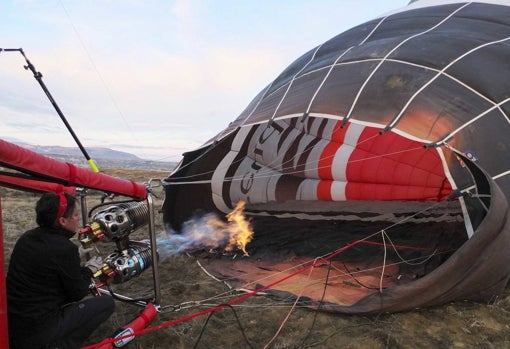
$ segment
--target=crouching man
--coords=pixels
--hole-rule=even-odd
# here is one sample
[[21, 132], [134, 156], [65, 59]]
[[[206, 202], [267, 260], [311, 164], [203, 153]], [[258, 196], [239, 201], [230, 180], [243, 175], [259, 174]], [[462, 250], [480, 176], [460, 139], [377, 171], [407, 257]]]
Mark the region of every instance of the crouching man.
[[99, 325], [109, 318], [115, 307], [113, 297], [103, 296], [83, 298], [88, 294], [92, 275], [102, 266], [100, 257], [93, 258], [81, 266], [78, 248], [70, 239], [77, 231], [80, 221], [80, 214], [76, 198], [66, 193], [46, 193], [41, 196], [35, 207], [37, 227], [24, 233], [17, 241], [11, 256], [7, 276], [7, 292], [9, 337], [11, 349], [27, 349], [46, 348], [75, 349], [80, 348], [82, 344]]

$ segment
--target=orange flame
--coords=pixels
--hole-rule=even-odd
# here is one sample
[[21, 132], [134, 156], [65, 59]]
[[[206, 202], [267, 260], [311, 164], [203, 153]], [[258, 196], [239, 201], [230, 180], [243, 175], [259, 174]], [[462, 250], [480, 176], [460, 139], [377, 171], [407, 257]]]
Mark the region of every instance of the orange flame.
[[177, 251], [181, 249], [187, 250], [199, 247], [207, 247], [215, 249], [223, 247], [224, 251], [233, 251], [235, 247], [241, 250], [247, 255], [246, 246], [252, 240], [254, 233], [251, 228], [249, 223], [243, 213], [245, 207], [245, 203], [241, 201], [237, 205], [234, 210], [226, 215], [227, 222], [212, 214], [208, 214], [186, 222], [183, 234], [177, 234], [173, 235], [175, 241], [169, 243]]
[[235, 247], [237, 247], [243, 251], [246, 256], [248, 256], [246, 249], [246, 245], [252, 241], [254, 233], [249, 223], [243, 213], [245, 206], [245, 202], [239, 201], [233, 211], [226, 215], [226, 217], [232, 229], [229, 229], [231, 233], [229, 243], [225, 249], [227, 251], [231, 251]]

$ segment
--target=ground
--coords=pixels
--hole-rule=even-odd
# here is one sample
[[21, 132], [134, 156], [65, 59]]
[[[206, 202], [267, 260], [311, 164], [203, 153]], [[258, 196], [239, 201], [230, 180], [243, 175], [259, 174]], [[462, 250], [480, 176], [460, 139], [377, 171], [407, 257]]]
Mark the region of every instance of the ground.
[[[484, 304], [462, 301], [434, 307], [393, 314], [380, 314], [368, 316], [330, 314], [292, 306], [266, 296], [255, 296], [213, 312], [216, 307], [241, 295], [231, 295], [227, 286], [211, 278], [202, 270], [193, 257], [183, 254], [167, 258], [159, 264], [159, 280], [161, 291], [161, 311], [149, 326], [149, 332], [140, 335], [126, 347], [134, 349], [184, 348], [400, 348], [510, 348], [510, 292], [509, 288], [498, 298]], [[33, 226], [33, 206], [38, 196], [17, 191], [1, 189], [4, 251], [7, 266], [10, 253], [19, 234]], [[115, 313], [92, 336], [86, 344], [90, 346], [113, 334], [118, 328], [131, 321], [143, 308], [118, 301]], [[124, 283], [112, 286], [115, 292], [133, 298], [154, 297], [154, 281], [151, 270], [146, 270], [143, 274]], [[155, 171], [150, 172], [121, 170], [104, 171], [119, 177], [142, 181], [152, 178], [163, 178], [167, 173]], [[104, 244], [100, 250], [112, 250], [115, 246]], [[140, 238], [144, 238], [145, 231], [139, 231]], [[161, 222], [157, 222], [157, 229], [161, 229]]]

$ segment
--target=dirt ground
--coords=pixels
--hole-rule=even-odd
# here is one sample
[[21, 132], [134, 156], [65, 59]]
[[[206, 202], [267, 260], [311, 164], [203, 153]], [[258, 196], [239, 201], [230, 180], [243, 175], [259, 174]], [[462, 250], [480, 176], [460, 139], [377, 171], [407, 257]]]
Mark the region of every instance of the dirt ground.
[[[372, 348], [510, 348], [510, 287], [497, 299], [485, 304], [462, 301], [435, 307], [394, 314], [381, 314], [369, 316], [332, 314], [296, 307], [265, 295], [251, 296], [230, 307], [224, 303], [237, 299], [243, 294], [232, 294], [226, 285], [213, 279], [204, 272], [193, 257], [186, 255], [178, 255], [163, 260], [158, 266], [161, 295], [160, 312], [150, 325], [147, 332], [140, 335], [126, 347], [134, 349], [187, 348]], [[33, 210], [37, 195], [1, 189], [4, 251], [7, 266], [10, 253], [18, 236], [34, 225]], [[143, 309], [139, 306], [118, 301], [115, 313], [92, 336], [85, 345], [91, 345], [111, 336], [118, 328], [129, 322]], [[141, 275], [121, 284], [111, 285], [116, 293], [132, 298], [152, 298], [154, 294], [154, 281], [152, 270], [147, 270]], [[164, 173], [122, 172], [112, 171], [108, 174], [143, 182], [149, 178], [164, 178]], [[162, 229], [161, 214], [156, 214], [156, 230]], [[101, 251], [113, 250], [116, 245], [102, 244]], [[146, 231], [139, 231], [133, 239], [148, 237]], [[156, 201], [156, 205], [160, 204], [161, 196]]]
[[[479, 304], [471, 302], [458, 302], [432, 308], [419, 309], [403, 313], [366, 316], [331, 314], [300, 308], [292, 308], [292, 304], [283, 304], [277, 300], [263, 296], [251, 297], [233, 307], [229, 307], [185, 321], [186, 317], [211, 309], [215, 306], [236, 298], [228, 295], [228, 289], [222, 284], [208, 277], [191, 258], [180, 256], [164, 262], [161, 266], [162, 311], [150, 326], [164, 325], [172, 320], [175, 324], [142, 335], [133, 342], [132, 348], [327, 348], [510, 348], [510, 293], [508, 289], [501, 298], [490, 304]], [[139, 310], [130, 305], [119, 304], [116, 313], [102, 329], [95, 334], [94, 339], [98, 340], [108, 335], [119, 326], [129, 321]], [[144, 274], [139, 277], [147, 280], [139, 280], [123, 285], [121, 293], [141, 296], [151, 294], [151, 275]], [[183, 304], [183, 309], [179, 310], [174, 305]]]
[[[177, 323], [142, 335], [133, 342], [131, 348], [337, 348], [510, 348], [510, 330], [508, 321], [510, 317], [510, 295], [508, 291], [496, 302], [489, 304], [478, 304], [470, 302], [459, 302], [428, 309], [419, 309], [405, 313], [364, 316], [330, 314], [299, 308], [293, 309], [290, 304], [281, 304], [276, 300], [262, 296], [253, 297], [233, 307], [226, 307], [221, 310], [185, 321], [187, 317], [207, 310], [233, 297], [210, 299], [218, 295], [224, 295], [227, 289], [204, 274], [192, 259], [179, 257], [164, 263], [161, 269], [162, 305], [163, 309], [151, 326], [163, 325], [171, 321]], [[119, 303], [116, 312], [104, 327], [96, 332], [90, 342], [106, 337], [121, 325], [129, 321], [140, 309]], [[150, 280], [128, 284], [122, 292], [129, 295], [151, 295]], [[197, 303], [179, 311], [172, 306], [191, 301]]]

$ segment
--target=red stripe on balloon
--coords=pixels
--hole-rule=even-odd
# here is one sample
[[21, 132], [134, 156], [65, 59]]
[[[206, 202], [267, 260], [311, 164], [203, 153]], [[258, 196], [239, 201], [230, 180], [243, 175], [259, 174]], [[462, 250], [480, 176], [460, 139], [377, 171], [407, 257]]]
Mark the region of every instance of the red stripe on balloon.
[[334, 127], [331, 137], [330, 142], [326, 145], [321, 154], [319, 160], [318, 167], [318, 174], [320, 179], [333, 179], [332, 171], [331, 169], [335, 154], [343, 143], [345, 138], [346, 133], [349, 127], [350, 123], [348, 123], [344, 128], [340, 127], [342, 121], [338, 121]]

